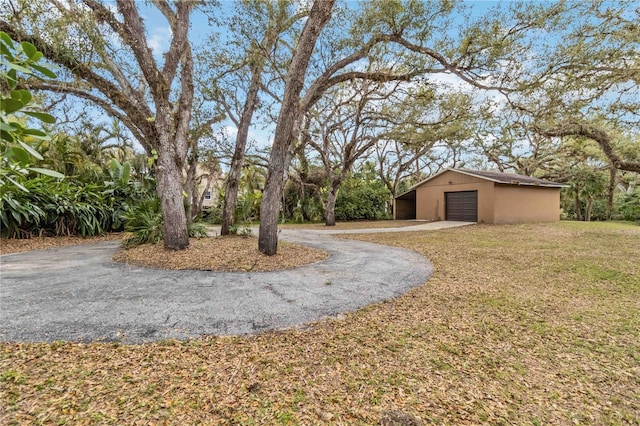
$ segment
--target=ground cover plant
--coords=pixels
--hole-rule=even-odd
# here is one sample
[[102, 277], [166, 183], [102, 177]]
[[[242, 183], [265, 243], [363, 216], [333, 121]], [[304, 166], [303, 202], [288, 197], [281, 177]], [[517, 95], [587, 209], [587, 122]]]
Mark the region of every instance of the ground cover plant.
[[404, 419], [404, 424], [636, 424], [640, 416], [640, 262], [640, 228], [629, 224], [564, 222], [553, 224], [466, 227], [439, 231], [348, 236], [359, 239], [414, 249], [433, 261], [436, 273], [427, 283], [401, 297], [301, 329], [244, 337], [213, 337], [184, 342], [167, 341], [144, 345], [54, 343], [50, 344], [2, 344], [0, 348], [0, 424], [375, 424], [391, 419]]

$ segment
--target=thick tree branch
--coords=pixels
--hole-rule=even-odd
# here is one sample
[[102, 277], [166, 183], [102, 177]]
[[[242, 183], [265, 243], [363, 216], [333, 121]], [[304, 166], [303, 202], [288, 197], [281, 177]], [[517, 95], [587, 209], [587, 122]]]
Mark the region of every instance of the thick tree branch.
[[180, 104], [176, 112], [176, 116], [174, 119], [176, 131], [175, 133], [176, 137], [177, 150], [181, 158], [186, 157], [188, 146], [188, 141], [186, 136], [188, 133], [191, 120], [191, 112], [193, 104], [194, 95], [193, 72], [193, 60], [190, 47], [187, 43], [183, 53], [182, 69], [180, 83], [181, 81], [181, 92], [178, 104]]
[[[193, 3], [192, 1], [181, 1], [177, 3], [177, 11], [173, 19], [168, 18], [172, 32], [172, 41], [169, 50], [165, 54], [165, 62], [162, 70], [162, 74], [166, 83], [170, 85], [175, 77], [180, 60], [183, 55], [188, 44], [188, 34], [191, 10]], [[165, 3], [161, 1], [156, 1], [156, 3]]]
[[422, 71], [403, 74], [396, 74], [381, 72], [369, 72], [351, 71], [327, 79], [321, 78], [315, 81], [307, 93], [300, 102], [300, 107], [302, 111], [306, 111], [319, 100], [327, 89], [343, 82], [355, 80], [366, 80], [380, 82], [403, 81], [411, 81], [412, 78], [422, 73]]
[[123, 122], [132, 133], [135, 138], [140, 142], [147, 152], [151, 152], [152, 147], [147, 143], [144, 135], [145, 129], [140, 129], [128, 115], [114, 108], [112, 103], [105, 99], [94, 95], [84, 90], [64, 83], [56, 84], [36, 82], [29, 84], [29, 88], [35, 91], [46, 91], [58, 93], [68, 94], [88, 100], [101, 108], [109, 115]]
[[[124, 20], [124, 42], [133, 52], [144, 76], [149, 85], [153, 97], [157, 106], [161, 105], [167, 101], [169, 96], [170, 85], [159, 71], [157, 64], [153, 56], [153, 53], [147, 44], [144, 26], [141, 18], [139, 15], [134, 2], [123, 0], [117, 0], [118, 9]], [[84, 0], [89, 2], [95, 3], [95, 0]], [[114, 19], [113, 15], [109, 11], [109, 15]]]
[[617, 169], [635, 172], [640, 172], [640, 162], [628, 161], [621, 158], [615, 151], [611, 143], [610, 135], [600, 129], [588, 124], [580, 123], [571, 122], [564, 123], [554, 128], [548, 129], [542, 129], [538, 128], [537, 131], [545, 136], [552, 137], [580, 136], [588, 138], [597, 142], [607, 157]]
[[[13, 39], [21, 41], [27, 41], [33, 44], [46, 58], [67, 69], [75, 76], [81, 80], [84, 80], [97, 89], [117, 107], [132, 117], [141, 117], [143, 122], [153, 115], [147, 104], [135, 102], [135, 103], [122, 92], [120, 88], [105, 78], [97, 74], [88, 66], [78, 61], [71, 55], [59, 50], [36, 35], [27, 34], [5, 21], [0, 19], [0, 31], [3, 31], [10, 35]], [[147, 138], [151, 138], [155, 136], [155, 132], [150, 125], [145, 131]]]
[[467, 83], [475, 87], [486, 90], [495, 90], [505, 94], [515, 90], [501, 86], [486, 85], [481, 83], [475, 78], [470, 77], [464, 70], [450, 62], [444, 56], [430, 48], [415, 44], [399, 36], [393, 36], [391, 40], [411, 51], [429, 56], [434, 59], [444, 67], [449, 72], [455, 75]]
[[389, 40], [390, 36], [379, 34], [374, 37], [357, 51], [337, 62], [327, 69], [321, 76], [317, 78], [307, 91], [300, 103], [301, 107], [301, 111], [305, 111], [316, 102], [331, 85], [326, 82], [331, 79], [334, 74], [348, 66], [366, 57], [373, 48], [378, 44]]

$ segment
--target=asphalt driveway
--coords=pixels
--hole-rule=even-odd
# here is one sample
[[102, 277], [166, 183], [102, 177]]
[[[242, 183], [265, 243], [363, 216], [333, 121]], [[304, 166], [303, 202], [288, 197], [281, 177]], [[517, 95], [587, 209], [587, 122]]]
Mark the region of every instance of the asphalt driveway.
[[432, 273], [432, 266], [425, 258], [412, 251], [369, 243], [333, 238], [323, 231], [282, 230], [281, 238], [330, 252], [329, 260], [286, 271], [237, 273], [197, 271], [174, 271], [134, 267], [110, 261], [118, 246], [117, 242], [90, 244], [0, 256], [0, 340], [33, 342], [70, 341], [120, 341], [126, 343], [138, 343], [171, 338], [184, 339], [208, 335], [249, 334], [298, 326], [402, 295], [410, 289], [426, 282]]

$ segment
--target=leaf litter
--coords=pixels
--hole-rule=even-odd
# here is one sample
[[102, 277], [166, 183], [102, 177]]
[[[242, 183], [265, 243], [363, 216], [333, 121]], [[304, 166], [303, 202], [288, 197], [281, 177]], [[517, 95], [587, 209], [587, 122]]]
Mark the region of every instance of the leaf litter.
[[435, 274], [426, 284], [395, 299], [297, 329], [254, 336], [208, 337], [187, 341], [164, 341], [142, 345], [57, 343], [47, 344], [3, 343], [0, 348], [0, 424], [384, 424], [636, 424], [640, 416], [640, 281], [640, 233], [637, 228], [611, 229], [592, 224], [562, 224], [478, 226], [433, 232], [357, 235], [352, 238], [413, 249], [433, 261]]
[[154, 244], [146, 244], [126, 250], [121, 250], [114, 256], [113, 260], [148, 267], [181, 270], [185, 269], [234, 272], [262, 272], [289, 269], [324, 260], [328, 258], [327, 252], [302, 245], [280, 241], [278, 245], [278, 253], [273, 256], [266, 256], [258, 250], [258, 238], [231, 235], [225, 236], [190, 239], [190, 245], [185, 250], [177, 251], [165, 250], [162, 243]]

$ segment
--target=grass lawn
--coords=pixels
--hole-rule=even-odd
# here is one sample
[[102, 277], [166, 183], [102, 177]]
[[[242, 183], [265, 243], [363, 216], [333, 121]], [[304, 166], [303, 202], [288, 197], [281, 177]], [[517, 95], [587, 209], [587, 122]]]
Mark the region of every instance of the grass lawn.
[[379, 424], [382, 418], [405, 418], [409, 424], [476, 424], [576, 424], [637, 425], [640, 414], [640, 227], [627, 224], [565, 223], [542, 225], [476, 226], [429, 232], [353, 235], [348, 237], [414, 249], [433, 261], [436, 273], [426, 284], [397, 299], [315, 324], [312, 328], [248, 337], [214, 337], [185, 342], [170, 341], [136, 346], [113, 344], [0, 344], [0, 424], [89, 424], [94, 423], [139, 424]]

